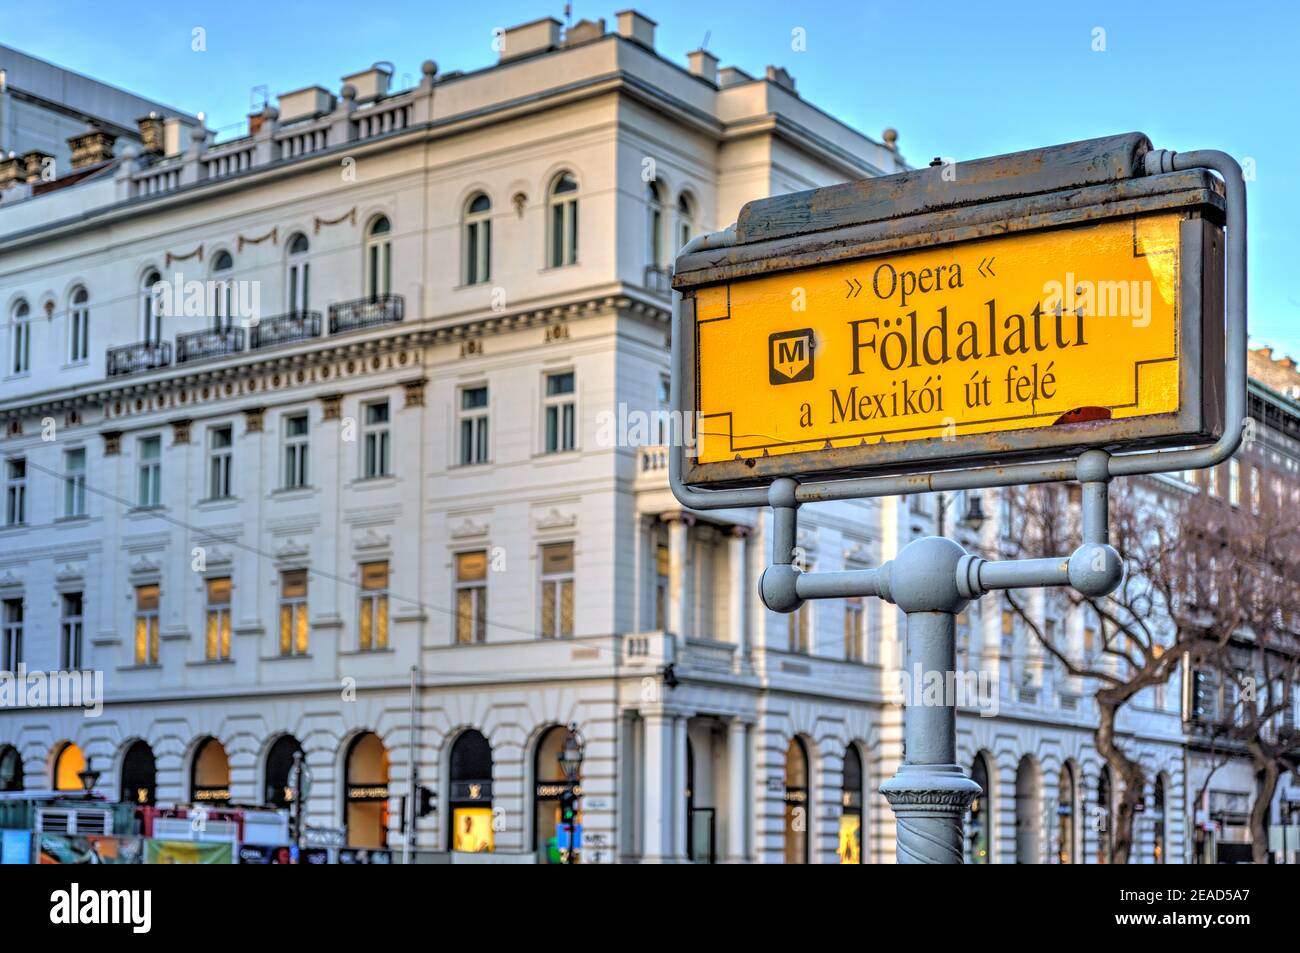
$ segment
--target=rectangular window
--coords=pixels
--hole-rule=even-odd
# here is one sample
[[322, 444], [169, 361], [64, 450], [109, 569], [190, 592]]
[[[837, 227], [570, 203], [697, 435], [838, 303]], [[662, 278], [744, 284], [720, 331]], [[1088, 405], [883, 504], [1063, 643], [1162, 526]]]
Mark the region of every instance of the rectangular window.
[[222, 499], [230, 497], [232, 492], [233, 427], [227, 425], [209, 429], [209, 477], [208, 494], [210, 499]]
[[207, 601], [205, 635], [206, 659], [211, 660], [225, 660], [230, 658], [231, 606], [231, 579], [227, 577], [220, 577], [207, 580]]
[[488, 406], [488, 389], [487, 385], [462, 388], [460, 393], [459, 426], [460, 451], [459, 462], [463, 465], [479, 464], [488, 462], [488, 443], [489, 429]]
[[368, 478], [390, 475], [390, 452], [389, 407], [388, 400], [364, 405], [363, 461], [363, 477]]
[[544, 544], [541, 548], [541, 634], [543, 638], [572, 637], [574, 629], [574, 555], [572, 542]]
[[668, 593], [671, 562], [669, 546], [661, 543], [656, 546], [655, 571], [655, 630], [666, 631]]
[[1207, 469], [1206, 474], [1206, 487], [1209, 496], [1217, 498], [1220, 495], [1219, 482], [1219, 467], [1215, 466]]
[[1261, 473], [1258, 467], [1252, 466], [1250, 472], [1250, 490], [1251, 511], [1253, 515], [1259, 515], [1261, 511]]
[[160, 457], [161, 445], [161, 436], [151, 436], [139, 439], [137, 443], [138, 453], [137, 473], [138, 477], [138, 505], [144, 507], [160, 505], [161, 467]]
[[1241, 501], [1240, 472], [1240, 465], [1238, 461], [1234, 459], [1229, 461], [1229, 490], [1228, 494], [1229, 502], [1232, 506], [1239, 506]]
[[26, 486], [26, 463], [24, 457], [9, 458], [5, 463], [6, 475], [5, 515], [6, 525], [19, 525], [25, 523]]
[[159, 614], [160, 588], [158, 584], [136, 586], [135, 643], [135, 661], [138, 665], [157, 664], [159, 655]]
[[359, 620], [359, 649], [365, 651], [386, 649], [388, 645], [388, 592], [389, 568], [387, 560], [361, 564], [362, 591]]
[[308, 652], [307, 587], [307, 571], [302, 569], [281, 572], [280, 601], [280, 655], [304, 655]]
[[2, 655], [3, 671], [13, 672], [22, 661], [24, 608], [23, 600], [19, 598], [4, 600], [3, 626]]
[[75, 671], [81, 669], [83, 660], [83, 594], [79, 592], [62, 594], [61, 641], [61, 663], [64, 671]]
[[546, 375], [544, 407], [545, 419], [545, 452], [552, 453], [574, 450], [576, 444], [575, 424], [576, 420], [575, 387], [575, 374], [571, 371]]
[[455, 554], [456, 636], [457, 644], [481, 643], [486, 641], [487, 587], [487, 554], [486, 550]]
[[290, 489], [306, 487], [308, 483], [309, 418], [307, 412], [284, 416], [283, 477], [283, 488]]
[[671, 401], [671, 385], [670, 378], [662, 375], [659, 382], [658, 397], [658, 403], [659, 417], [657, 423], [658, 444], [662, 446], [670, 444], [674, 440], [673, 429], [673, 419]]
[[77, 448], [66, 451], [64, 455], [65, 484], [64, 513], [65, 517], [77, 517], [86, 515], [86, 448]]
[[862, 661], [864, 657], [863, 649], [864, 635], [865, 605], [861, 597], [846, 599], [844, 621], [845, 626], [844, 637], [845, 659], [852, 661]]

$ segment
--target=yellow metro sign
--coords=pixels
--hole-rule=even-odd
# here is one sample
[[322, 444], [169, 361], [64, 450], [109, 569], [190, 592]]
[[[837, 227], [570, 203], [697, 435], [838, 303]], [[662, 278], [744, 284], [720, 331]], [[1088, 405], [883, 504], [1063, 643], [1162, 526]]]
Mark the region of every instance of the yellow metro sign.
[[770, 480], [773, 476], [906, 470], [913, 460], [932, 468], [975, 460], [1059, 456], [1091, 446], [1122, 448], [1197, 442], [1213, 430], [1205, 372], [1213, 364], [1214, 336], [1202, 341], [1200, 298], [1211, 276], [1217, 231], [1187, 211], [1164, 211], [918, 249], [903, 250], [686, 288], [683, 306], [689, 360], [688, 391], [698, 428], [695, 458], [688, 460], [687, 482], [743, 484]]

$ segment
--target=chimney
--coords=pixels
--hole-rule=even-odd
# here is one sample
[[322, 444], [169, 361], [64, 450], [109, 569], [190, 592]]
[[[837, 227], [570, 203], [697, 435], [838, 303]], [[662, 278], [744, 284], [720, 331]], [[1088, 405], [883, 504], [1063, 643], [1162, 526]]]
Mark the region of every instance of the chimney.
[[709, 82], [716, 85], [717, 81], [718, 58], [702, 48], [687, 54], [688, 69], [691, 74], [700, 77]]
[[564, 45], [567, 47], [604, 36], [606, 30], [604, 18], [597, 20], [583, 19], [565, 31]]
[[500, 39], [501, 47], [499, 61], [504, 62], [534, 53], [554, 49], [559, 46], [561, 25], [558, 20], [548, 17], [505, 30]]
[[53, 180], [55, 176], [54, 156], [33, 149], [20, 157], [23, 164], [23, 180], [30, 184]]
[[93, 128], [87, 132], [67, 139], [71, 152], [71, 165], [74, 170], [108, 161], [113, 158], [113, 148], [117, 137], [98, 128]]
[[367, 102], [379, 99], [388, 94], [391, 77], [391, 71], [379, 65], [375, 65], [368, 69], [342, 78], [342, 83], [353, 87], [356, 92], [354, 99], [358, 102]]
[[626, 10], [617, 13], [618, 32], [621, 36], [634, 41], [652, 50], [654, 49], [654, 32], [656, 23], [635, 10]]
[[795, 80], [785, 68], [769, 65], [766, 69], [766, 79], [770, 82], [793, 93], [795, 92]]
[[181, 155], [188, 147], [192, 138], [193, 130], [188, 122], [177, 117], [170, 117], [162, 121], [162, 153], [167, 156]]
[[752, 81], [753, 77], [746, 73], [741, 68], [730, 66], [722, 69], [719, 73], [718, 85], [722, 88], [724, 88]]
[[22, 182], [23, 178], [22, 171], [24, 166], [23, 159], [11, 153], [6, 157], [0, 158], [0, 191], [9, 188]]
[[328, 91], [319, 86], [312, 86], [298, 90], [280, 94], [277, 99], [281, 125], [305, 118], [315, 118], [330, 112], [334, 109], [335, 99]]
[[137, 124], [139, 129], [143, 153], [162, 153], [164, 146], [164, 121], [155, 111], [146, 116], [138, 119]]

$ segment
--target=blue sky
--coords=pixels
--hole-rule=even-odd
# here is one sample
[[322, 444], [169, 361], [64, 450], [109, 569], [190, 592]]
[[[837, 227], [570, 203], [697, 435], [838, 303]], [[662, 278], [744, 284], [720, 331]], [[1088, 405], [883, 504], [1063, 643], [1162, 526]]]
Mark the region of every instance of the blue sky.
[[[806, 99], [876, 138], [887, 125], [900, 130], [899, 147], [914, 166], [945, 155], [959, 160], [1138, 129], [1163, 148], [1219, 148], [1254, 164], [1255, 180], [1248, 183], [1252, 343], [1269, 343], [1300, 358], [1300, 296], [1292, 225], [1300, 219], [1296, 169], [1300, 159], [1300, 10], [1289, 0], [1228, 5], [1197, 0], [1132, 2], [914, 3], [886, 2], [636, 0], [635, 7], [658, 22], [656, 47], [678, 62], [705, 41], [722, 62], [759, 74], [768, 63], [788, 68]], [[205, 111], [209, 125], [229, 137], [242, 124], [257, 85], [274, 94], [317, 83], [337, 92], [340, 77], [386, 59], [414, 83], [424, 59], [433, 58], [443, 70], [480, 68], [494, 62], [490, 30], [550, 15], [564, 20], [564, 3], [552, 0], [464, 3], [394, 0], [371, 4], [330, 0], [228, 0], [224, 3], [49, 0], [26, 4], [5, 0], [4, 43], [191, 112]], [[574, 0], [572, 19], [604, 17], [612, 29], [617, 6]], [[194, 28], [206, 30], [206, 52], [191, 50]], [[792, 30], [803, 29], [807, 49], [792, 50]], [[1094, 52], [1094, 30], [1104, 29], [1105, 51]]]

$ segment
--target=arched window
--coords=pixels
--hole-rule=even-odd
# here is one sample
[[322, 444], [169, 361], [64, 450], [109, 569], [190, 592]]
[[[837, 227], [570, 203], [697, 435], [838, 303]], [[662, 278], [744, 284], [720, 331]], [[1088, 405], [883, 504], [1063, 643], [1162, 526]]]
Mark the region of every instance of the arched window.
[[1166, 830], [1165, 781], [1163, 775], [1158, 775], [1154, 781], [1152, 810], [1153, 832], [1153, 861], [1157, 864], [1166, 864]]
[[449, 850], [467, 852], [492, 852], [494, 848], [492, 817], [492, 752], [487, 739], [477, 730], [467, 730], [457, 738], [451, 749], [449, 799], [451, 822], [448, 839]]
[[1062, 864], [1071, 864], [1075, 862], [1075, 848], [1077, 824], [1077, 785], [1074, 767], [1069, 761], [1062, 766], [1058, 790], [1057, 810], [1058, 822], [1058, 844], [1057, 848], [1058, 862]]
[[[561, 822], [561, 798], [566, 791], [573, 792], [580, 788], [581, 776], [570, 778], [565, 774], [560, 757], [570, 736], [569, 729], [559, 726], [552, 726], [539, 739], [534, 756], [534, 816], [533, 847], [541, 862], [553, 864], [581, 862], [579, 852], [568, 853], [570, 833]], [[578, 813], [573, 822], [580, 832], [582, 815]]]
[[1016, 863], [1021, 864], [1037, 864], [1041, 862], [1041, 820], [1040, 816], [1041, 784], [1037, 765], [1031, 757], [1025, 755], [1018, 764], [1016, 780]]
[[0, 792], [22, 791], [24, 786], [22, 757], [15, 747], [6, 745], [0, 748]]
[[68, 311], [69, 317], [68, 350], [68, 360], [70, 364], [82, 363], [88, 359], [89, 317], [89, 295], [84, 286], [77, 286], [70, 295]]
[[66, 742], [59, 748], [52, 767], [53, 788], [58, 791], [84, 791], [80, 775], [86, 768], [85, 758], [80, 748], [74, 743]]
[[265, 786], [264, 801], [268, 806], [279, 809], [289, 808], [293, 803], [295, 780], [293, 771], [295, 764], [295, 757], [302, 754], [303, 750], [297, 739], [291, 735], [286, 734], [279, 737], [268, 750], [265, 762]]
[[30, 369], [31, 335], [30, 308], [26, 300], [20, 299], [14, 306], [12, 313], [12, 323], [11, 372], [15, 374], [27, 373]]
[[1097, 864], [1108, 864], [1112, 862], [1112, 801], [1111, 776], [1108, 766], [1103, 766], [1099, 774], [1097, 789], [1097, 822], [1095, 826], [1099, 828], [1097, 835]]
[[156, 764], [155, 757], [149, 745], [142, 740], [135, 740], [123, 756], [120, 775], [120, 802], [142, 806], [153, 806], [156, 801]]
[[387, 217], [380, 215], [372, 221], [367, 231], [365, 253], [365, 272], [364, 279], [366, 296], [372, 300], [376, 300], [391, 293], [391, 223]]
[[553, 268], [576, 264], [578, 253], [578, 182], [570, 172], [563, 172], [553, 180], [548, 197], [548, 265]]
[[161, 275], [156, 269], [149, 269], [144, 275], [141, 283], [140, 300], [140, 333], [142, 342], [149, 344], [158, 344], [163, 340], [161, 327], [162, 311], [161, 297], [166, 292], [160, 287]]
[[309, 242], [305, 235], [299, 232], [294, 234], [288, 242], [288, 256], [286, 282], [287, 297], [286, 304], [286, 311], [291, 314], [302, 314], [309, 310], [309, 264], [307, 257], [309, 250]]
[[463, 272], [462, 279], [464, 284], [472, 285], [490, 281], [491, 271], [491, 202], [487, 195], [478, 192], [466, 205], [463, 222]]
[[206, 737], [197, 747], [191, 765], [190, 779], [191, 801], [195, 803], [207, 803], [224, 804], [230, 801], [230, 769], [226, 751], [221, 742], [212, 737]]
[[228, 251], [222, 250], [213, 258], [211, 294], [209, 309], [214, 329], [219, 331], [228, 330], [232, 324], [233, 287], [231, 281], [233, 270], [233, 258]]
[[784, 772], [784, 863], [789, 864], [810, 864], [808, 831], [809, 817], [809, 768], [807, 751], [802, 739], [797, 736], [791, 739], [785, 755]]
[[678, 252], [692, 238], [696, 230], [695, 217], [695, 202], [689, 193], [683, 192], [678, 196], [676, 215], [676, 235]]
[[846, 748], [842, 772], [841, 813], [838, 852], [841, 864], [863, 864], [863, 765], [857, 745], [850, 743]]
[[991, 860], [989, 845], [989, 821], [992, 815], [991, 811], [988, 764], [983, 753], [978, 753], [972, 765], [971, 778], [980, 787], [980, 793], [971, 801], [966, 827], [967, 850], [966, 861], [972, 864], [989, 864]]
[[386, 849], [389, 827], [388, 805], [389, 789], [389, 758], [387, 750], [378, 736], [369, 731], [358, 736], [350, 745], [345, 761], [344, 781], [345, 819], [348, 846], [356, 848]]
[[654, 268], [664, 268], [664, 253], [663, 222], [664, 212], [660, 188], [656, 182], [652, 181], [646, 183], [646, 193], [647, 263]]

